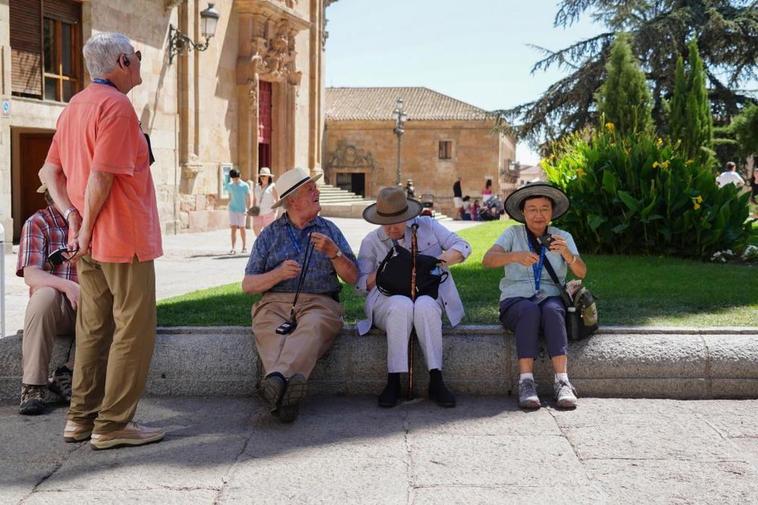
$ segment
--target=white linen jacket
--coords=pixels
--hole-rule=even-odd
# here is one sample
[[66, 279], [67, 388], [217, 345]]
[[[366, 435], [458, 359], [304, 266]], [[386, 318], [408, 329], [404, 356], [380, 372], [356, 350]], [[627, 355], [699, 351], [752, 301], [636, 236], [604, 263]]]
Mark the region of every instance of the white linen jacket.
[[[367, 235], [362, 241], [358, 258], [359, 277], [355, 288], [362, 294], [367, 296], [364, 309], [367, 318], [357, 323], [358, 334], [364, 335], [371, 329], [373, 322], [373, 307], [380, 293], [376, 286], [368, 293], [367, 281], [370, 274], [376, 271], [394, 243], [387, 235], [381, 226]], [[471, 253], [471, 247], [469, 243], [431, 217], [424, 216], [409, 220], [406, 224], [405, 237], [397, 242], [406, 249], [411, 250], [411, 225], [418, 222], [417, 237], [419, 254], [438, 257], [445, 251], [452, 249], [459, 251], [465, 260]], [[451, 273], [448, 271], [448, 279], [439, 286], [439, 299], [452, 326], [459, 324], [464, 315], [464, 308]]]

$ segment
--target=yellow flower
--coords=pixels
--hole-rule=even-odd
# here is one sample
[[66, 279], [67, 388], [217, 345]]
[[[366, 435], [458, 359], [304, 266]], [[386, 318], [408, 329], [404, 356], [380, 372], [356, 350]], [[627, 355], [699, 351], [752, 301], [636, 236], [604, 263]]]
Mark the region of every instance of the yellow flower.
[[686, 161], [686, 165], [688, 166], [692, 164], [695, 161], [691, 159], [690, 159]]
[[670, 164], [670, 162], [671, 161], [667, 160], [660, 164], [660, 167], [665, 170], [669, 168]]
[[611, 132], [615, 131], [615, 127], [614, 123], [610, 122], [607, 122], [605, 125], [606, 129], [607, 129]]
[[659, 137], [658, 137], [656, 141], [656, 145], [657, 147], [661, 147], [663, 144], [663, 139]]
[[655, 161], [654, 163], [653, 161], [652, 168], [657, 168], [661, 166], [659, 163], [660, 162]]
[[577, 176], [582, 177], [585, 175], [586, 175], [586, 173], [582, 168], [578, 168], [576, 171]]
[[702, 201], [703, 203], [703, 197], [699, 195], [695, 197], [691, 197], [691, 199], [693, 203], [693, 210], [698, 210], [701, 206]]

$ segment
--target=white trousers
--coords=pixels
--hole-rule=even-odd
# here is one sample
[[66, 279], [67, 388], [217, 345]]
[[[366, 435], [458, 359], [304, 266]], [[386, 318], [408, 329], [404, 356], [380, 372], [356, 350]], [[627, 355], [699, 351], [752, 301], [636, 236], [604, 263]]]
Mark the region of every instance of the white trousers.
[[373, 308], [373, 322], [375, 326], [386, 332], [388, 348], [387, 357], [388, 373], [408, 373], [408, 343], [412, 329], [415, 327], [419, 343], [425, 357], [428, 369], [442, 369], [442, 307], [438, 301], [428, 296], [421, 296], [414, 302], [408, 297], [397, 295], [389, 297], [379, 294]]

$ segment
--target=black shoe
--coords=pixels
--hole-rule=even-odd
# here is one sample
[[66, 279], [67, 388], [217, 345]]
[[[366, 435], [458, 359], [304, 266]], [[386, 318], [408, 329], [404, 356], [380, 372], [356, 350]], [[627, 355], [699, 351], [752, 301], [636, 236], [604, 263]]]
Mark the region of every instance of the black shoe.
[[277, 372], [273, 372], [265, 377], [261, 384], [261, 393], [263, 397], [269, 405], [271, 414], [276, 413], [286, 387], [286, 381], [282, 375]]
[[66, 403], [70, 403], [72, 394], [72, 371], [64, 365], [57, 368], [54, 373], [52, 379], [48, 384], [48, 388], [62, 398]]
[[401, 394], [400, 375], [399, 373], [389, 373], [387, 383], [384, 389], [378, 398], [378, 406], [385, 408], [391, 408], [397, 405]]
[[279, 420], [285, 423], [290, 423], [296, 420], [299, 414], [299, 408], [300, 404], [305, 397], [307, 392], [307, 381], [302, 374], [294, 374], [287, 382], [286, 389], [282, 397], [278, 411]]
[[455, 397], [451, 391], [447, 389], [442, 378], [441, 370], [434, 369], [430, 371], [429, 394], [429, 399], [435, 402], [440, 406], [450, 408], [455, 407], [456, 403]]
[[21, 399], [19, 410], [20, 415], [39, 415], [45, 413], [46, 409], [45, 400], [45, 396], [47, 388], [45, 385], [30, 385], [22, 384]]

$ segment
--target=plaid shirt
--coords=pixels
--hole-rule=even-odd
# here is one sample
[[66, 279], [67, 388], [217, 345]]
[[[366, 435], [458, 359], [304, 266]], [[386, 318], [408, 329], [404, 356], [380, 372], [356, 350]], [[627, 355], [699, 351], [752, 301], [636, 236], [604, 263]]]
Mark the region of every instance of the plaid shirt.
[[47, 261], [48, 255], [57, 249], [66, 247], [68, 236], [68, 225], [63, 217], [53, 205], [38, 211], [27, 219], [22, 229], [18, 257], [16, 275], [20, 277], [24, 276], [23, 268], [30, 266], [35, 266], [58, 277], [78, 282], [75, 265], [70, 262], [66, 261], [54, 267]]
[[[292, 259], [303, 265], [309, 234], [313, 232], [321, 233], [331, 238], [346, 258], [356, 264], [356, 259], [344, 236], [333, 223], [320, 217], [313, 219], [301, 230], [292, 225], [286, 213], [264, 229], [255, 242], [245, 270], [246, 275], [263, 274], [275, 268], [285, 260]], [[314, 249], [312, 253], [301, 291], [305, 293], [318, 294], [331, 294], [338, 293], [341, 287], [330, 258]], [[283, 281], [271, 288], [270, 292], [296, 292], [299, 275], [294, 278]]]

